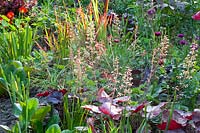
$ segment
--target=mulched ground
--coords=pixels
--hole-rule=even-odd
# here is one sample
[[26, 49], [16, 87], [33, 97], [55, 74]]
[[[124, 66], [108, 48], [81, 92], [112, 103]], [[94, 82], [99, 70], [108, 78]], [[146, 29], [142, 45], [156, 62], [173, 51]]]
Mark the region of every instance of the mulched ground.
[[[5, 125], [11, 127], [14, 125], [17, 119], [13, 114], [12, 111], [12, 105], [9, 98], [0, 98], [0, 125]], [[0, 129], [0, 133], [5, 133], [1, 127]]]
[[[17, 120], [17, 118], [13, 115], [12, 106], [11, 102], [9, 97], [0, 97], [0, 125], [5, 125], [11, 128], [16, 122]], [[38, 92], [39, 89], [38, 88], [35, 88], [31, 89], [30, 93], [30, 97], [34, 97]], [[5, 133], [5, 132], [1, 127], [0, 129], [0, 133]]]

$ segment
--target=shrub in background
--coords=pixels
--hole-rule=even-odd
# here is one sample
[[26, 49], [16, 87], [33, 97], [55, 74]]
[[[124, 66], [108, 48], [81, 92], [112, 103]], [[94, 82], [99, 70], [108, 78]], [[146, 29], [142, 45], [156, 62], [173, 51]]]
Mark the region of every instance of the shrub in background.
[[25, 5], [25, 1], [23, 0], [8, 0], [10, 1], [6, 0], [0, 0], [0, 14], [5, 14], [9, 12], [10, 11], [15, 12], [13, 13], [17, 13], [19, 8], [24, 5]]

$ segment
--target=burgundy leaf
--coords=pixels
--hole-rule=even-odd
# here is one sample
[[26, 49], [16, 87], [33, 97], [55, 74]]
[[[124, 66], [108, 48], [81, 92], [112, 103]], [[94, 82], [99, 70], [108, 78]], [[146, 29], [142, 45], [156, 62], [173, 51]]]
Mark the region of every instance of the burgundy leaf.
[[193, 121], [192, 125], [196, 130], [196, 131], [200, 132], [200, 109], [195, 109], [193, 113], [192, 114], [192, 123]]
[[67, 90], [66, 89], [62, 89], [58, 91], [61, 92], [64, 96], [67, 92]]
[[40, 93], [36, 94], [37, 97], [46, 97], [47, 96], [52, 92], [47, 91]]
[[101, 113], [101, 112], [98, 107], [99, 106], [90, 105], [86, 105], [84, 106], [80, 106], [83, 108], [87, 110], [91, 111], [95, 113]]
[[[175, 122], [183, 126], [186, 126], [188, 120], [187, 117], [186, 119], [184, 115], [180, 114], [178, 110], [174, 110], [173, 113], [172, 118], [171, 119], [175, 121], [177, 121]], [[169, 118], [170, 112], [169, 110], [165, 110], [163, 111], [162, 120], [163, 122], [167, 122]]]
[[109, 98], [110, 96], [105, 92], [104, 88], [103, 88], [99, 89], [99, 90], [97, 94], [97, 96], [101, 98], [104, 97]]
[[119, 97], [114, 99], [113, 102], [116, 103], [126, 102], [130, 100], [130, 96], [126, 96], [122, 97]]
[[106, 102], [110, 102], [111, 100], [110, 96], [105, 92], [104, 88], [103, 88], [99, 89], [99, 90], [97, 94], [97, 101], [101, 102], [102, 103]]
[[192, 120], [195, 122], [199, 122], [200, 120], [200, 109], [195, 109], [193, 113], [192, 114]]
[[128, 111], [133, 111], [131, 112], [136, 113], [142, 110], [147, 104], [147, 102], [144, 102], [139, 105], [137, 106], [127, 106], [126, 109]]
[[175, 112], [179, 113], [180, 115], [188, 120], [192, 120], [192, 113], [191, 112], [187, 112], [179, 110], [175, 110]]
[[147, 106], [147, 115], [150, 119], [151, 118], [158, 116], [162, 111], [162, 109], [161, 108], [165, 106], [167, 103], [168, 102], [161, 102], [159, 105], [155, 106]]
[[[170, 120], [168, 128], [168, 130], [172, 130], [181, 129], [182, 127], [182, 125], [178, 123], [174, 120]], [[167, 122], [162, 122], [161, 124], [157, 125], [158, 129], [163, 130], [165, 130], [167, 125]]]
[[123, 110], [123, 108], [117, 107], [113, 105], [111, 104], [113, 103], [107, 102], [103, 103], [99, 108], [99, 109], [103, 114], [108, 115], [112, 118], [112, 119], [117, 120], [120, 118], [122, 110]]

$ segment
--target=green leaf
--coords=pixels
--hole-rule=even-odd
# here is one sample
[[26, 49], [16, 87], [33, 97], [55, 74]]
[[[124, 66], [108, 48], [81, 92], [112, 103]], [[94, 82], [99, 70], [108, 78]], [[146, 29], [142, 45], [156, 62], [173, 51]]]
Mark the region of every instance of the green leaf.
[[64, 130], [60, 133], [73, 133], [73, 131], [69, 130]]
[[11, 64], [12, 65], [16, 68], [18, 68], [23, 67], [22, 63], [19, 61], [12, 61]]
[[19, 122], [17, 122], [12, 128], [12, 133], [21, 133], [21, 128]]
[[5, 94], [6, 92], [6, 83], [4, 79], [0, 77], [0, 96]]
[[45, 133], [61, 133], [61, 130], [58, 124], [54, 124], [50, 126]]
[[51, 107], [52, 106], [44, 106], [40, 108], [39, 108], [32, 117], [31, 120], [31, 121], [35, 121], [40, 120], [38, 121], [43, 121], [43, 120], [47, 114], [49, 111], [50, 113]]
[[60, 122], [60, 118], [58, 114], [56, 114], [52, 116], [48, 121], [47, 127], [49, 127], [53, 124], [58, 124]]
[[0, 15], [1, 19], [2, 17], [4, 21], [5, 20], [8, 22], [11, 20], [4, 15]]
[[43, 133], [44, 132], [43, 127], [44, 129], [43, 122], [44, 121], [35, 121], [32, 123], [31, 124], [35, 133]]
[[28, 100], [26, 105], [26, 103], [21, 104], [21, 105], [23, 109], [22, 108], [23, 112], [22, 110], [22, 115], [25, 120], [26, 116], [26, 108], [28, 108], [28, 120], [30, 120], [33, 115], [37, 110], [39, 103], [38, 99], [36, 98], [32, 98]]
[[22, 108], [20, 104], [18, 103], [14, 103], [14, 114], [18, 119], [19, 117], [20, 116], [22, 112]]

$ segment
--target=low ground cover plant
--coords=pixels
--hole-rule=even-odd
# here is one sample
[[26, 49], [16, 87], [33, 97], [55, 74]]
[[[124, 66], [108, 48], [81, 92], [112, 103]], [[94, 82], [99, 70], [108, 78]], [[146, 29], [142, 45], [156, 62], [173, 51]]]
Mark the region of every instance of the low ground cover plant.
[[5, 132], [22, 133], [32, 132], [35, 133], [70, 133], [79, 132], [98, 133], [102, 132], [117, 133], [121, 133], [166, 132], [179, 132], [183, 133], [200, 132], [199, 121], [200, 123], [200, 106], [199, 102], [200, 98], [200, 58], [199, 54], [200, 32], [200, 5], [196, 0], [188, 1], [162, 1], [158, 0], [150, 1], [143, 0], [121, 1], [117, 0], [113, 1], [105, 0], [85, 0], [81, 1], [67, 0], [60, 1], [34, 0], [27, 1], [19, 0], [0, 1], [0, 95], [0, 99], [10, 99], [15, 120], [15, 124], [11, 125], [1, 124], [6, 122], [0, 119], [0, 133], [3, 129]]

